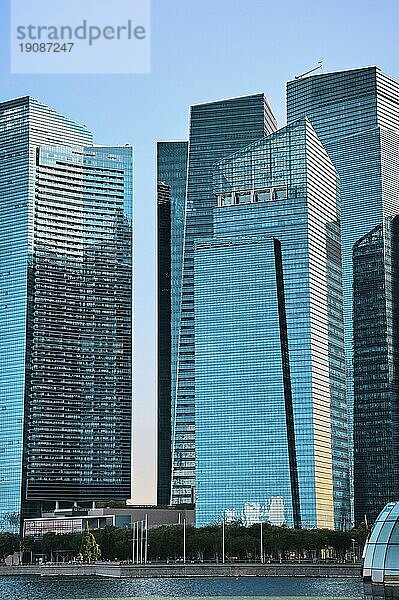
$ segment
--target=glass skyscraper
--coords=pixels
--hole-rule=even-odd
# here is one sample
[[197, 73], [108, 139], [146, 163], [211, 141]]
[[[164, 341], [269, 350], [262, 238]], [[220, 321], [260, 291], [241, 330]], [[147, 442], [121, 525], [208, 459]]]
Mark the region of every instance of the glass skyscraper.
[[356, 242], [353, 249], [354, 291], [353, 331], [354, 339], [354, 388], [356, 401], [354, 408], [354, 490], [355, 522], [360, 523], [366, 518], [371, 525], [386, 502], [396, 500], [399, 496], [399, 300], [399, 216], [392, 220], [388, 218]]
[[188, 141], [175, 141], [171, 142], [157, 142], [157, 165], [158, 199], [157, 205], [158, 255], [158, 452], [157, 501], [158, 505], [166, 505], [170, 504], [171, 484], [171, 463], [172, 399], [176, 395], [177, 364], [183, 252], [188, 146]]
[[171, 306], [171, 207], [170, 196], [171, 188], [165, 184], [157, 183], [157, 213], [158, 285], [158, 398], [158, 458], [157, 505], [168, 505], [170, 497], [171, 449]]
[[217, 206], [213, 211], [213, 235], [195, 241], [195, 374], [197, 490], [196, 509], [197, 525], [239, 519], [246, 524], [262, 521], [299, 527], [345, 527], [349, 520], [349, 486], [343, 324], [338, 181], [335, 170], [308, 120], [303, 119], [223, 159], [215, 168], [214, 184]]
[[[276, 128], [275, 120], [263, 94], [194, 106], [191, 110], [190, 142], [159, 142], [157, 148], [157, 181], [170, 186], [170, 271], [171, 285], [170, 298], [159, 296], [158, 313], [159, 331], [164, 323], [166, 312], [170, 310], [171, 328], [169, 341], [163, 335], [158, 344], [158, 502], [162, 504], [192, 502], [194, 495], [195, 482], [194, 437], [193, 304], [193, 273], [192, 247], [194, 236], [208, 235], [212, 228], [212, 166], [214, 162]], [[158, 245], [158, 276], [163, 279], [162, 269], [167, 268], [164, 257], [169, 251], [163, 243]], [[164, 380], [169, 369], [170, 375], [170, 394]], [[159, 212], [158, 228], [164, 228]], [[165, 457], [169, 437], [169, 461]]]
[[[397, 150], [399, 143], [399, 84], [377, 67], [363, 68], [299, 78], [287, 83], [287, 119], [289, 123], [303, 116], [308, 116], [317, 134], [327, 151], [339, 175], [341, 184], [341, 206], [345, 339], [347, 367], [348, 404], [350, 415], [350, 430], [353, 417], [353, 403], [359, 401], [354, 395], [353, 376], [353, 246], [361, 238], [383, 222], [385, 218], [394, 217], [399, 211], [399, 156]], [[381, 373], [381, 384], [384, 384], [385, 374]]]
[[[264, 94], [256, 94], [250, 96], [191, 106], [187, 169], [187, 188], [185, 197], [182, 260], [181, 278], [178, 320], [178, 332], [176, 366], [176, 384], [172, 383], [172, 455], [171, 502], [175, 504], [191, 502], [195, 499], [195, 382], [194, 359], [194, 240], [212, 235], [213, 229], [213, 211], [215, 204], [212, 187], [212, 170], [214, 163], [224, 158], [255, 140], [274, 131], [276, 127], [276, 122], [270, 107]], [[172, 346], [172, 368], [174, 364], [175, 350]], [[166, 178], [165, 183], [170, 184]]]
[[1, 268], [0, 281], [0, 412], [0, 517], [4, 528], [16, 528], [19, 515], [36, 514], [46, 503], [59, 501], [76, 502], [129, 498], [131, 491], [131, 419], [132, 247], [131, 232], [132, 210], [132, 148], [93, 146], [92, 135], [87, 129], [30, 97], [0, 103], [1, 161], [0, 186], [2, 201], [0, 243]]

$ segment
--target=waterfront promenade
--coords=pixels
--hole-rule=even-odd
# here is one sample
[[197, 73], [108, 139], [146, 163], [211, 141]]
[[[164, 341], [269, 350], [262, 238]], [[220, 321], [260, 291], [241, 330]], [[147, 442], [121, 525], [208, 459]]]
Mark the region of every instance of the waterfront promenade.
[[262, 564], [241, 563], [221, 564], [160, 564], [132, 565], [116, 563], [99, 563], [90, 565], [62, 564], [11, 566], [0, 566], [0, 575], [14, 576], [19, 575], [38, 575], [47, 577], [60, 576], [92, 576], [122, 578], [171, 578], [222, 577], [295, 577], [318, 578], [352, 578], [361, 576], [361, 568], [359, 564], [310, 564], [306, 563]]

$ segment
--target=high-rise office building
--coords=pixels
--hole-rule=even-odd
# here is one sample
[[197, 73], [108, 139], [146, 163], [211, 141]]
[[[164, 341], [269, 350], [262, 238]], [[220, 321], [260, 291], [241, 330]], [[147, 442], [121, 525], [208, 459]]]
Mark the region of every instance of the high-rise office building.
[[75, 503], [127, 498], [131, 496], [131, 441], [132, 367], [131, 363], [132, 303], [132, 248], [131, 231], [132, 209], [132, 148], [93, 146], [92, 135], [87, 129], [30, 97], [0, 103], [1, 170], [0, 185], [2, 201], [0, 241], [0, 361], [0, 515], [2, 526], [10, 529], [17, 526], [19, 515], [37, 514], [44, 505], [60, 501]]
[[177, 141], [173, 142], [157, 142], [158, 216], [158, 343], [158, 446], [157, 481], [157, 505], [166, 505], [170, 504], [171, 484], [171, 462], [172, 400], [175, 396], [177, 372], [177, 366], [182, 270], [187, 169], [188, 141]]
[[[353, 373], [353, 246], [361, 238], [389, 217], [394, 217], [399, 211], [399, 155], [397, 151], [399, 143], [399, 83], [383, 73], [377, 66], [298, 78], [287, 83], [287, 119], [289, 123], [305, 115], [309, 118], [317, 134], [327, 151], [339, 175], [341, 184], [341, 214], [345, 335], [345, 344], [347, 367], [347, 385], [351, 432], [353, 421], [353, 404], [362, 401], [354, 396]], [[384, 385], [385, 374], [381, 372], [381, 384]], [[389, 498], [381, 503], [381, 510]]]
[[[212, 192], [212, 170], [214, 163], [259, 138], [276, 130], [276, 121], [264, 94], [255, 95], [196, 105], [191, 108], [189, 142], [159, 142], [158, 147], [158, 167], [157, 180], [171, 186], [171, 359], [171, 463], [169, 475], [169, 484], [165, 484], [168, 466], [161, 456], [158, 465], [158, 502], [165, 503], [167, 491], [172, 504], [191, 503], [195, 498], [195, 398], [194, 351], [194, 240], [212, 234], [215, 199]], [[165, 430], [167, 435], [167, 429], [159, 418], [158, 427], [159, 448], [165, 447]], [[162, 387], [159, 382], [158, 403], [166, 405], [168, 398], [162, 394]], [[159, 346], [158, 359], [166, 354]], [[164, 318], [159, 311], [159, 323]], [[165, 407], [163, 414], [168, 414]]]
[[399, 330], [399, 217], [385, 220], [355, 243], [353, 253], [354, 283], [353, 331], [354, 343], [354, 389], [356, 401], [354, 407], [354, 458], [355, 520], [359, 523], [366, 518], [368, 523], [373, 523], [386, 502], [396, 500], [399, 496]]
[[157, 492], [157, 505], [169, 505], [170, 492], [171, 450], [171, 207], [170, 196], [171, 188], [165, 184], [157, 183], [157, 238], [158, 260], [157, 264], [158, 270], [157, 278], [158, 298], [158, 326], [157, 330], [158, 342], [158, 448], [158, 456], [157, 467], [158, 471]]
[[[212, 169], [215, 162], [224, 158], [255, 140], [274, 131], [276, 127], [275, 119], [264, 94], [256, 94], [249, 96], [198, 105], [191, 107], [187, 170], [187, 188], [184, 209], [184, 219], [181, 278], [180, 288], [176, 372], [176, 384], [172, 383], [172, 453], [171, 502], [175, 504], [191, 502], [195, 499], [195, 397], [194, 340], [194, 240], [212, 235], [213, 229], [213, 211], [215, 200], [212, 190]], [[170, 184], [167, 178], [163, 178], [165, 184]], [[174, 351], [172, 347], [172, 364], [174, 359]]]
[[197, 491], [196, 513], [198, 525], [238, 519], [247, 524], [260, 521], [306, 527], [347, 527], [349, 520], [349, 479], [340, 243], [338, 179], [334, 168], [308, 120], [302, 119], [219, 162], [215, 170], [214, 190], [218, 200], [213, 217], [214, 236], [195, 242], [195, 372]]

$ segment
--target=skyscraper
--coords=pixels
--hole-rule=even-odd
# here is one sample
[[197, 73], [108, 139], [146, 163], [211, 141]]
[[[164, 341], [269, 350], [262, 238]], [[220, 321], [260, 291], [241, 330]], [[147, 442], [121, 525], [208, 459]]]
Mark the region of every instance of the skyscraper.
[[129, 498], [131, 491], [131, 413], [132, 251], [131, 230], [132, 208], [132, 148], [93, 146], [92, 135], [87, 129], [30, 97], [0, 103], [1, 161], [0, 187], [2, 198], [0, 245], [1, 266], [0, 289], [2, 300], [0, 304], [0, 408], [2, 416], [0, 424], [0, 517], [5, 527], [17, 526], [19, 515], [37, 514], [42, 506], [59, 501], [76, 502]]
[[[353, 246], [361, 238], [389, 217], [394, 217], [399, 211], [399, 156], [397, 149], [399, 142], [399, 84], [377, 67], [363, 68], [300, 78], [287, 83], [287, 119], [289, 123], [303, 116], [308, 116], [319, 138], [326, 149], [339, 175], [341, 184], [341, 206], [345, 339], [347, 371], [348, 404], [350, 415], [350, 431], [353, 423], [353, 404], [359, 401], [354, 395], [353, 380]], [[381, 373], [381, 384], [384, 384], [385, 373]]]
[[173, 142], [157, 142], [158, 220], [157, 226], [158, 234], [158, 399], [158, 436], [157, 501], [158, 505], [166, 505], [170, 504], [171, 484], [171, 460], [172, 400], [175, 396], [177, 372], [177, 362], [182, 273], [187, 167], [188, 141], [177, 141]]
[[[187, 175], [187, 188], [184, 209], [183, 247], [178, 326], [177, 371], [176, 385], [172, 385], [172, 457], [171, 502], [175, 504], [191, 502], [195, 499], [195, 397], [194, 340], [194, 240], [212, 235], [213, 229], [213, 211], [215, 200], [212, 190], [212, 168], [215, 162], [224, 158], [255, 140], [276, 130], [276, 121], [264, 94], [255, 95], [198, 105], [191, 107]], [[169, 184], [168, 180], [164, 179], [165, 184]]]
[[170, 450], [171, 446], [171, 236], [171, 219], [170, 186], [158, 182], [157, 187], [158, 274], [158, 391], [158, 460], [157, 505], [164, 505], [169, 503], [170, 491], [171, 456]]
[[354, 388], [356, 401], [354, 408], [354, 459], [355, 519], [358, 524], [366, 518], [369, 523], [373, 523], [385, 503], [399, 497], [399, 331], [399, 216], [392, 220], [388, 218], [355, 243], [353, 252], [354, 290], [353, 332], [354, 336]]
[[335, 170], [308, 120], [303, 119], [241, 150], [216, 165], [214, 191], [219, 201], [213, 217], [214, 235], [195, 243], [195, 394], [196, 398], [197, 524], [202, 525], [239, 518], [247, 524], [258, 521], [309, 527], [345, 527], [349, 520], [349, 487], [341, 274], [338, 181]]

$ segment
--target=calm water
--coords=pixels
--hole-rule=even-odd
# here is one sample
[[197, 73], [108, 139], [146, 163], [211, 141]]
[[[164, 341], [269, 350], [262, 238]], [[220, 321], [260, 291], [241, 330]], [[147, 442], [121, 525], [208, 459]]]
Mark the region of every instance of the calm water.
[[[373, 595], [364, 595], [361, 581], [353, 579], [331, 579], [273, 578], [252, 578], [160, 579], [130, 580], [126, 579], [82, 578], [2, 577], [0, 579], [0, 600], [135, 600], [151, 598], [162, 600], [180, 598], [186, 600], [222, 599], [249, 600], [253, 598], [272, 600], [291, 600], [309, 598], [316, 600], [349, 600], [353, 599], [364, 600], [379, 600], [386, 597], [380, 593]], [[392, 598], [391, 594], [387, 594], [386, 598]]]

